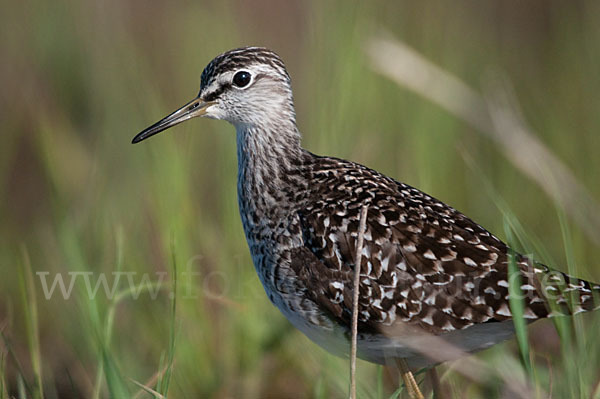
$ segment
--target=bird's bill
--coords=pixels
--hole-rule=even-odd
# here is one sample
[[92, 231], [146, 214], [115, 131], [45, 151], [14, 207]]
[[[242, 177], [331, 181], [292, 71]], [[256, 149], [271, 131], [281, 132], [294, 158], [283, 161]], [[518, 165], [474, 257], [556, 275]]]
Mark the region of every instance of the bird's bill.
[[204, 115], [208, 107], [215, 103], [211, 101], [205, 102], [199, 96], [185, 105], [149, 127], [142, 131], [133, 138], [132, 143], [137, 143], [154, 135], [169, 128], [187, 120], [195, 117]]

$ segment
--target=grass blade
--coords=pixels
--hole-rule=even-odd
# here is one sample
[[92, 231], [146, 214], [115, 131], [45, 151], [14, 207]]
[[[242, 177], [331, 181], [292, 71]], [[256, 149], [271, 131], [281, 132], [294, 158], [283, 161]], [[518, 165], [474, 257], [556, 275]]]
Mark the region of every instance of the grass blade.
[[25, 317], [26, 328], [29, 348], [35, 382], [32, 395], [33, 398], [44, 398], [42, 378], [42, 364], [39, 338], [38, 313], [33, 276], [29, 255], [24, 245], [22, 248], [23, 264], [23, 268], [19, 268], [19, 278]]
[[[527, 325], [524, 318], [524, 310], [525, 306], [522, 293], [520, 271], [517, 265], [514, 251], [510, 248], [508, 254], [509, 305], [512, 315], [512, 319], [515, 329], [516, 336], [522, 363], [526, 370], [528, 376], [531, 379], [533, 375], [530, 357], [530, 351], [528, 337]], [[512, 246], [513, 238], [513, 233], [505, 219], [505, 231], [509, 245]]]
[[167, 355], [167, 367], [161, 379], [159, 379], [160, 383], [157, 387], [158, 392], [165, 397], [167, 397], [172, 374], [175, 348], [176, 322], [177, 289], [177, 263], [174, 238], [171, 241], [172, 265], [172, 273], [173, 277], [172, 282], [172, 290], [170, 294], [171, 304], [171, 312], [169, 338], [169, 343]]

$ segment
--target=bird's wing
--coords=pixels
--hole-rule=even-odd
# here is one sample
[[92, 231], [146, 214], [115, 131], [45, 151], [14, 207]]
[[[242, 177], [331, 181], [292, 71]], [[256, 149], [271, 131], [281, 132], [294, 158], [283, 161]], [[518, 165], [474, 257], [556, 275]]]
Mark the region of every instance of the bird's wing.
[[[323, 183], [299, 216], [303, 232], [304, 246], [292, 252], [292, 266], [317, 303], [347, 324], [351, 318], [354, 262], [358, 233], [360, 209], [364, 203], [369, 205], [361, 261], [359, 317], [361, 329], [379, 328], [399, 321], [415, 324], [427, 331], [436, 334], [465, 328], [478, 323], [507, 320], [512, 317], [508, 301], [509, 283], [507, 246], [486, 230], [454, 209], [414, 188], [397, 182], [360, 165], [348, 163], [344, 176], [330, 174], [326, 167], [313, 172], [312, 178]], [[555, 303], [567, 302], [562, 296], [563, 288], [574, 287], [580, 291], [581, 303], [591, 300], [591, 294], [584, 298], [585, 290], [591, 288], [588, 283], [573, 279], [538, 264], [530, 264], [527, 258], [517, 254], [515, 259], [520, 272], [520, 286], [523, 298], [525, 319], [534, 319], [547, 316], [551, 310], [547, 304], [548, 294], [555, 294]], [[540, 276], [547, 276], [543, 282]]]

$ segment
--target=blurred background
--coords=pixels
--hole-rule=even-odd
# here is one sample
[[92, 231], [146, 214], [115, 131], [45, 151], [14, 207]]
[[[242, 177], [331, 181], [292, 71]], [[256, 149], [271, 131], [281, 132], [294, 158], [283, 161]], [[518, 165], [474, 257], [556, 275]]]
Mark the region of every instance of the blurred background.
[[[568, 215], [535, 180], [525, 175], [494, 141], [445, 109], [377, 74], [365, 48], [368, 40], [384, 35], [398, 39], [479, 93], [491, 71], [502, 74], [511, 87], [522, 117], [537, 137], [569, 170], [594, 201], [600, 200], [600, 3], [592, 1], [371, 1], [367, 2], [243, 0], [158, 2], [108, 0], [100, 2], [27, 0], [4, 5], [0, 36], [0, 118], [3, 124], [0, 155], [0, 397], [158, 397], [157, 393], [177, 398], [345, 397], [348, 389], [348, 362], [326, 353], [293, 328], [269, 302], [253, 269], [237, 210], [235, 133], [226, 122], [196, 119], [138, 145], [129, 144], [136, 133], [196, 96], [203, 67], [215, 56], [231, 48], [255, 44], [272, 48], [285, 60], [292, 79], [299, 125], [305, 147], [316, 153], [352, 159], [419, 188], [456, 207], [505, 240], [511, 230], [517, 247], [564, 271], [571, 270], [580, 277], [600, 281], [598, 237]], [[529, 329], [530, 352], [524, 362], [513, 340], [476, 355], [497, 370], [510, 370], [515, 379], [529, 380], [535, 391], [558, 397], [591, 397], [597, 395], [600, 347], [593, 339], [598, 327], [597, 315], [581, 315], [562, 327], [545, 320]], [[457, 397], [502, 397], [506, 381], [497, 377], [475, 382], [455, 372], [451, 363], [441, 368], [442, 375]], [[389, 397], [397, 388], [393, 372], [359, 361], [359, 397]]]

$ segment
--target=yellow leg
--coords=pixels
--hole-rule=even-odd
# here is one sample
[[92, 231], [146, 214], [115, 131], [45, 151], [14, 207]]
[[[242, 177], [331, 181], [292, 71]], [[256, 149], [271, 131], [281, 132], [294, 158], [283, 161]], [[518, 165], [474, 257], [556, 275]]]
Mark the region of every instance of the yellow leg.
[[433, 390], [434, 396], [435, 399], [447, 399], [448, 395], [446, 391], [439, 378], [436, 368], [432, 367], [426, 372]]
[[397, 363], [399, 367], [401, 376], [403, 380], [410, 398], [413, 399], [424, 399], [424, 395], [421, 392], [412, 373], [409, 369], [404, 359], [398, 359]]

